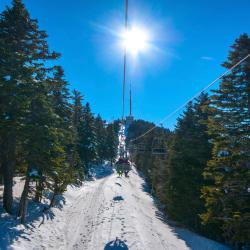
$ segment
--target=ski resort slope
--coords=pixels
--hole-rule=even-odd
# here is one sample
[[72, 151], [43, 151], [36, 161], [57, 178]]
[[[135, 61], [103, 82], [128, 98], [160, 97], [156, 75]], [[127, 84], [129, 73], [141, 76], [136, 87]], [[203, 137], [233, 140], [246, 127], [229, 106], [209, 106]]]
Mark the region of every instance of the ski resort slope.
[[115, 173], [110, 173], [110, 175], [85, 183], [81, 188], [69, 187], [64, 196], [64, 204], [60, 209], [53, 208], [53, 216], [47, 216], [43, 224], [38, 220], [29, 229], [25, 229], [25, 237], [20, 237], [11, 245], [10, 249], [63, 249], [68, 250], [72, 249], [91, 250], [161, 250], [188, 249], [211, 250], [223, 250], [228, 248], [218, 243], [199, 236], [184, 229], [173, 228], [161, 219], [160, 214], [155, 206], [152, 197], [145, 190], [145, 181], [140, 177], [134, 168], [130, 173], [130, 178], [118, 178]]

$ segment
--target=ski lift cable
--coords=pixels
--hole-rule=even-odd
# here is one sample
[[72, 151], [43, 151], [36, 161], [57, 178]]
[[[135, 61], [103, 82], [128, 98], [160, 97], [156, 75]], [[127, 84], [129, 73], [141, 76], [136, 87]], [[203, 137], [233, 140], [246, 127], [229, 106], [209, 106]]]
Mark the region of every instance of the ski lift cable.
[[[169, 114], [158, 123], [158, 125], [165, 123], [168, 119], [184, 108], [188, 103], [192, 101], [199, 96], [199, 95], [207, 90], [219, 80], [224, 76], [231, 72], [232, 70], [238, 66], [243, 62], [249, 57], [250, 57], [250, 54], [249, 54], [235, 64], [230, 68], [223, 73], [209, 84], [196, 94], [179, 107], [175, 110]], [[136, 141], [140, 139], [145, 136], [151, 132], [156, 128], [157, 128], [157, 124], [139, 136], [135, 138], [130, 140], [132, 142]]]

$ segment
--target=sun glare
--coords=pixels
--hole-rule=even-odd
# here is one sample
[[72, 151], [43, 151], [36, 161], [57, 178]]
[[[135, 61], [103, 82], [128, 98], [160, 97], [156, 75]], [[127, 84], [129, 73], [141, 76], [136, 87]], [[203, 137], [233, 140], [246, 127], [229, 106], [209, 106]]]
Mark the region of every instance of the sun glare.
[[146, 31], [142, 29], [135, 27], [132, 28], [127, 30], [123, 32], [122, 39], [123, 46], [127, 49], [126, 50], [134, 55], [136, 55], [141, 51], [145, 50], [147, 48], [148, 42], [148, 35]]

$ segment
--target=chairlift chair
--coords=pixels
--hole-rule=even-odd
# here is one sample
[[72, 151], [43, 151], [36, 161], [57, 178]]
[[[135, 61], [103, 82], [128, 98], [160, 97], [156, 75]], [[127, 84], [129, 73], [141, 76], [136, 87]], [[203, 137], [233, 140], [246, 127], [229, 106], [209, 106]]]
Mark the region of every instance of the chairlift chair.
[[137, 151], [138, 153], [142, 153], [147, 152], [147, 148], [145, 144], [144, 143], [140, 143], [138, 144], [137, 145]]
[[152, 155], [160, 155], [164, 156], [167, 155], [167, 148], [166, 148], [164, 139], [163, 139], [159, 137], [155, 138], [154, 137], [152, 144]]
[[120, 170], [124, 172], [129, 172], [131, 169], [131, 163], [128, 158], [126, 158], [120, 157], [116, 162], [115, 164], [116, 170], [120, 171], [118, 170]]
[[137, 149], [137, 148], [135, 144], [129, 144], [127, 147], [129, 152], [131, 153], [135, 153]]

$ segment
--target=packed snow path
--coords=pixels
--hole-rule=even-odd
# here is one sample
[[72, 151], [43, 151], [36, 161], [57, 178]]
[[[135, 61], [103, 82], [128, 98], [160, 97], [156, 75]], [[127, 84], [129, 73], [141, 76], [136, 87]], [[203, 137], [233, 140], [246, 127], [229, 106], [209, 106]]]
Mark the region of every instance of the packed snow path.
[[118, 178], [115, 173], [97, 180], [88, 182], [79, 188], [70, 187], [65, 194], [65, 203], [62, 209], [53, 208], [54, 217], [47, 220], [39, 227], [40, 221], [32, 224], [37, 228], [33, 228], [29, 235], [24, 238], [18, 238], [12, 246], [12, 249], [62, 249], [68, 250], [72, 249], [91, 250], [158, 250], [191, 249], [213, 250], [220, 249], [227, 249], [226, 247], [215, 242], [199, 236], [183, 229], [172, 228], [160, 218], [159, 213], [155, 206], [152, 197], [145, 190], [145, 184], [142, 178], [138, 174], [134, 168], [130, 173], [130, 178]]

